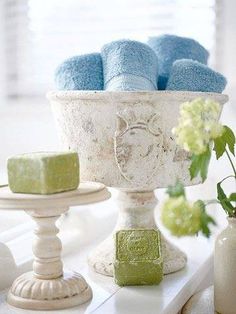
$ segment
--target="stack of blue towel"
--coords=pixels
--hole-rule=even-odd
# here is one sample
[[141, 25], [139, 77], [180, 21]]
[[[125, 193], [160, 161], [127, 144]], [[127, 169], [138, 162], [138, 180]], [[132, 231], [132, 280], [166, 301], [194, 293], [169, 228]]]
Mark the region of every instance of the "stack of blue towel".
[[93, 53], [85, 55], [73, 57], [64, 61], [57, 69], [55, 75], [55, 79], [56, 85], [59, 90], [92, 90], [123, 91], [167, 90], [188, 91], [214, 92], [221, 93], [224, 89], [227, 83], [225, 77], [207, 66], [207, 62], [209, 55], [208, 51], [196, 41], [192, 39], [173, 35], [164, 35], [157, 37], [153, 37], [149, 39], [147, 44], [136, 41], [128, 40], [123, 40], [115, 41], [105, 45], [102, 49], [100, 53]]

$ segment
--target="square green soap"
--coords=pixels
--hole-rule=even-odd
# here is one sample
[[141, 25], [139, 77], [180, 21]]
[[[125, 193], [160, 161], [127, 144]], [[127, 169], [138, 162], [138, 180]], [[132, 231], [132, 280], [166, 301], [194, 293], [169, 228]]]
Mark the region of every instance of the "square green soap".
[[79, 160], [77, 152], [39, 152], [37, 153], [30, 153], [18, 155], [9, 158], [7, 162], [8, 178], [8, 183], [11, 191], [16, 193], [37, 194], [52, 194], [76, 189], [79, 184]]
[[116, 250], [115, 252], [114, 273], [115, 281], [119, 286], [134, 285], [150, 285], [159, 284], [163, 278], [163, 261], [161, 251], [161, 245], [160, 234], [158, 230], [150, 229], [131, 229], [127, 230], [121, 230], [116, 233], [115, 238], [115, 246]]

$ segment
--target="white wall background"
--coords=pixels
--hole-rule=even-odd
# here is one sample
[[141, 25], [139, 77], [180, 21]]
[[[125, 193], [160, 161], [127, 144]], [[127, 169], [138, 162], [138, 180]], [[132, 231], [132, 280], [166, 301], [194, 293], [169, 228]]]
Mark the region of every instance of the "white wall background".
[[[217, 0], [218, 7], [217, 14], [219, 18], [219, 23], [217, 26], [216, 57], [218, 61], [217, 64], [217, 69], [225, 74], [228, 80], [227, 92], [228, 92], [232, 101], [236, 102], [236, 2], [235, 0]], [[234, 107], [236, 108], [236, 103], [235, 103]]]
[[4, 33], [4, 20], [3, 1], [0, 1], [0, 107], [1, 105], [1, 104], [5, 98], [6, 87], [5, 84], [6, 83], [5, 76], [5, 62], [6, 64], [5, 55], [5, 48], [4, 44], [5, 40]]

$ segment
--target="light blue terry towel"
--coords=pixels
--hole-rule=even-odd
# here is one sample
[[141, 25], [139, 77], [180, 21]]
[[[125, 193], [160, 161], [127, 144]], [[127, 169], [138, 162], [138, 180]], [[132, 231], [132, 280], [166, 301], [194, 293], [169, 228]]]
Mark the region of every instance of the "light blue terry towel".
[[123, 91], [146, 90], [154, 90], [157, 88], [156, 79], [158, 72], [158, 64], [157, 57], [154, 51], [147, 45], [137, 41], [127, 40], [120, 40], [109, 43], [103, 46], [101, 52], [103, 64], [104, 82], [104, 89], [112, 91], [118, 90]]
[[173, 62], [179, 59], [190, 59], [198, 61], [206, 65], [209, 55], [208, 51], [201, 45], [195, 40], [189, 38], [165, 34], [167, 35], [163, 35], [156, 37], [150, 37], [148, 41], [148, 45], [156, 52], [158, 59], [159, 70], [158, 85], [158, 89], [164, 90], [166, 87], [170, 72]]
[[170, 75], [167, 86], [167, 90], [192, 91], [208, 92], [212, 92], [221, 93], [225, 88], [227, 81], [225, 77], [221, 74], [211, 69], [205, 65], [196, 61], [191, 60], [187, 59], [184, 59], [175, 61], [172, 67]]
[[64, 61], [56, 70], [55, 75], [55, 79], [56, 87], [60, 90], [103, 90], [103, 72], [102, 61], [100, 53], [92, 53], [88, 54], [77, 56], [72, 57]]

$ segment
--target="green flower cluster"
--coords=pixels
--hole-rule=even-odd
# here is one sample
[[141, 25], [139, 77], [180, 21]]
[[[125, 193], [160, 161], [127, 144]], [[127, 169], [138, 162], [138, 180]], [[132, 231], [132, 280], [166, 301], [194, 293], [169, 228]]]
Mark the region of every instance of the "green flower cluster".
[[169, 229], [172, 234], [179, 237], [182, 236], [186, 236], [193, 235], [199, 232], [201, 228], [201, 207], [198, 201], [192, 204], [186, 200], [185, 196], [182, 195], [177, 197], [171, 197], [166, 200], [163, 205], [162, 212], [162, 221], [165, 227]]
[[223, 126], [218, 122], [221, 111], [220, 104], [212, 100], [198, 98], [192, 101], [184, 103], [180, 106], [180, 116], [178, 126], [173, 129], [173, 133], [176, 137], [176, 143], [181, 146], [187, 151], [191, 153], [191, 161], [189, 169], [191, 180], [201, 175], [203, 183], [206, 180], [211, 156], [212, 147], [216, 154], [217, 161], [221, 156], [226, 155], [233, 170], [233, 174], [226, 177], [217, 184], [217, 200], [211, 200], [205, 201], [201, 200], [191, 203], [186, 199], [185, 190], [183, 184], [178, 180], [174, 186], [169, 186], [166, 192], [169, 197], [163, 204], [162, 213], [162, 219], [163, 223], [171, 232], [174, 236], [189, 236], [201, 232], [208, 238], [211, 234], [209, 226], [211, 224], [216, 225], [215, 220], [206, 212], [206, 206], [213, 203], [220, 203], [225, 212], [231, 217], [236, 217], [236, 210], [235, 206], [236, 198], [236, 193], [232, 193], [227, 196], [222, 187], [222, 183], [227, 179], [232, 178], [236, 179], [236, 168], [231, 155], [235, 156], [235, 147], [236, 139], [233, 131], [227, 125]]
[[210, 141], [222, 135], [223, 127], [218, 121], [220, 115], [221, 109], [219, 103], [209, 99], [205, 99], [198, 98], [190, 102], [186, 102], [181, 105], [180, 110], [180, 114], [179, 123], [177, 127], [172, 130], [173, 133], [176, 137], [176, 143], [181, 146], [186, 150], [196, 155], [199, 155], [205, 152], [209, 148]]

